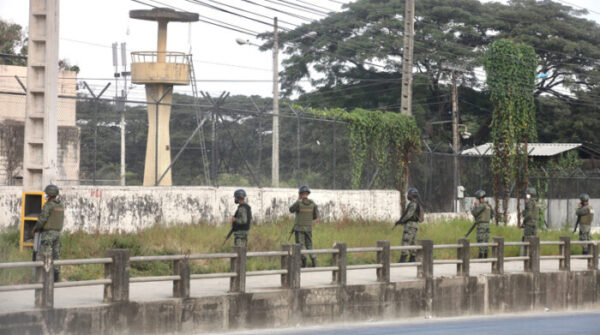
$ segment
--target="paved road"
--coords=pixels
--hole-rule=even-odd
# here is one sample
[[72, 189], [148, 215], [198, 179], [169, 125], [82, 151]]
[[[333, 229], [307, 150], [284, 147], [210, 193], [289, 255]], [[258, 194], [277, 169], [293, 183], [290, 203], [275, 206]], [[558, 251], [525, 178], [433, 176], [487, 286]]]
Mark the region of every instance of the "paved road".
[[352, 335], [382, 335], [403, 334], [436, 335], [456, 334], [467, 335], [499, 335], [516, 334], [533, 335], [537, 334], [549, 335], [578, 334], [576, 335], [600, 334], [600, 311], [581, 311], [583, 312], [561, 313], [549, 312], [542, 314], [508, 315], [499, 316], [469, 317], [423, 320], [393, 321], [379, 322], [375, 321], [364, 323], [281, 329], [267, 329], [226, 333], [231, 335], [235, 334], [244, 335], [258, 334], [281, 335], [311, 334], [316, 335], [335, 335], [339, 334]]
[[[64, 288], [55, 289], [54, 301], [57, 308], [66, 308], [90, 306], [95, 306], [102, 304], [103, 292], [103, 285], [82, 287]], [[151, 282], [149, 283], [130, 283], [130, 301], [146, 301], [172, 299], [172, 282]], [[33, 290], [11, 292], [0, 292], [0, 313], [30, 310], [34, 309], [34, 295]], [[226, 295], [229, 288], [229, 279], [203, 279], [191, 281], [191, 297]], [[280, 276], [276, 275], [247, 277], [247, 292], [262, 292], [280, 289]], [[320, 272], [318, 273], [303, 273], [301, 279], [302, 287], [320, 287], [332, 285], [331, 272]], [[376, 270], [353, 270], [348, 272], [347, 281], [348, 285], [372, 283], [376, 281]], [[391, 282], [415, 280], [416, 276], [416, 267], [391, 268]], [[434, 276], [452, 277], [456, 275], [456, 265], [434, 265]], [[482, 275], [491, 273], [491, 263], [483, 264], [475, 263], [470, 265], [470, 275]], [[552, 260], [542, 260], [541, 265], [541, 271], [545, 272], [558, 271], [558, 261]], [[505, 272], [523, 272], [523, 262], [506, 262], [505, 267]], [[587, 266], [587, 260], [571, 260], [571, 271], [585, 270]]]

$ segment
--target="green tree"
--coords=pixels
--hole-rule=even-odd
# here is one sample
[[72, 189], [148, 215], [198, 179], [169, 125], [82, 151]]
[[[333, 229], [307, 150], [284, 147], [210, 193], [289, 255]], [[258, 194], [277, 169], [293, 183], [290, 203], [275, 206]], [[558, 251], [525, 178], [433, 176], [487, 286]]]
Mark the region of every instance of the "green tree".
[[[14, 23], [10, 23], [6, 21], [0, 20], [0, 53], [11, 55], [26, 56], [27, 54], [26, 38], [21, 26]], [[0, 64], [11, 65], [26, 65], [26, 59], [14, 57], [0, 57]]]

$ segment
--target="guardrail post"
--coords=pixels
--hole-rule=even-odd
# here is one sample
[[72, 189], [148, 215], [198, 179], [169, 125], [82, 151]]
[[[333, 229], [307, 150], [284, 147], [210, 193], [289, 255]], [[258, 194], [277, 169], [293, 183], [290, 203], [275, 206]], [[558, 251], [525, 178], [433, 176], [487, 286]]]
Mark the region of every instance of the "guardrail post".
[[570, 271], [570, 267], [571, 263], [570, 258], [571, 254], [570, 249], [571, 249], [570, 236], [560, 236], [560, 241], [564, 243], [563, 244], [559, 246], [559, 255], [563, 257], [563, 258], [559, 260], [559, 270], [564, 271]]
[[492, 249], [492, 257], [497, 259], [492, 262], [492, 274], [503, 275], [504, 273], [504, 237], [494, 237], [492, 242], [496, 244]]
[[45, 264], [40, 267], [36, 267], [36, 281], [43, 284], [42, 289], [35, 289], [35, 306], [39, 308], [53, 308], [54, 280], [54, 266], [52, 256], [50, 252], [42, 253], [37, 252], [36, 261], [41, 261]]
[[417, 274], [418, 278], [422, 278], [431, 279], [433, 276], [433, 240], [418, 240], [417, 244], [423, 247], [417, 251], [416, 261], [421, 263], [417, 268]]
[[332, 273], [333, 282], [341, 286], [345, 286], [347, 281], [347, 270], [346, 266], [347, 258], [346, 256], [347, 252], [347, 247], [345, 243], [336, 242], [334, 246], [335, 249], [338, 249], [338, 253], [333, 255], [332, 260], [333, 258], [333, 266], [337, 266], [339, 270], [334, 270]]
[[246, 246], [233, 246], [233, 252], [238, 255], [234, 258], [230, 259], [231, 268], [231, 272], [235, 272], [237, 276], [230, 278], [230, 292], [245, 293], [246, 275]]
[[281, 274], [281, 284], [283, 288], [295, 289], [300, 287], [300, 280], [301, 256], [300, 252], [302, 247], [298, 244], [283, 244], [282, 247], [283, 251], [289, 252], [287, 256], [281, 256], [281, 269], [286, 269], [288, 274]]
[[457, 241], [462, 246], [457, 249], [457, 259], [462, 261], [462, 263], [457, 263], [457, 276], [461, 276], [468, 277], [470, 270], [470, 240], [466, 238], [462, 238]]
[[594, 242], [588, 245], [588, 249], [592, 258], [588, 258], [588, 269], [591, 270], [597, 270], [598, 268], [598, 248], [597, 244]]
[[173, 274], [181, 276], [179, 280], [173, 280], [173, 296], [176, 298], [190, 298], [190, 269], [189, 262], [186, 256], [185, 258], [174, 261], [173, 268]]
[[111, 283], [104, 286], [104, 302], [124, 302], [129, 300], [129, 289], [130, 267], [129, 257], [131, 252], [127, 249], [110, 249], [105, 251], [105, 256], [112, 258], [112, 263], [105, 264], [105, 279], [111, 279]]
[[529, 244], [528, 249], [527, 247], [529, 259], [525, 263], [525, 272], [540, 273], [540, 248], [539, 237], [535, 236], [529, 236], [526, 240]]
[[382, 250], [377, 252], [377, 261], [381, 266], [381, 268], [378, 268], [376, 272], [377, 274], [377, 281], [381, 282], [390, 283], [390, 241], [377, 241], [377, 247], [382, 248]]

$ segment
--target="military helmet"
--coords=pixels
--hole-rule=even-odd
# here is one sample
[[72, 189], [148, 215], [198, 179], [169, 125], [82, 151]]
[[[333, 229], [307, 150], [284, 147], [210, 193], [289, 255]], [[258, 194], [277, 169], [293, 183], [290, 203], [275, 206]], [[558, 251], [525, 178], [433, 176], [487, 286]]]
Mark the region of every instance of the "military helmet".
[[582, 202], [590, 201], [589, 200], [589, 195], [586, 193], [582, 193], [580, 196], [581, 203]]
[[45, 187], [44, 192], [45, 193], [48, 195], [53, 197], [58, 196], [59, 192], [59, 188], [56, 185], [50, 184]]
[[485, 191], [480, 189], [481, 190], [479, 190], [475, 192], [475, 196], [477, 199], [484, 198], [486, 196], [486, 192]]
[[309, 187], [305, 185], [304, 185], [299, 188], [298, 194], [306, 193], [310, 194], [311, 192]]
[[407, 191], [407, 195], [410, 196], [418, 196], [419, 194], [417, 189], [415, 188], [409, 188]]
[[535, 188], [533, 187], [528, 187], [526, 190], [526, 194], [530, 194], [530, 195], [535, 197], [536, 195], [537, 197], [537, 193]]
[[234, 192], [234, 198], [241, 199], [245, 199], [246, 197], [246, 193], [244, 189], [239, 189]]

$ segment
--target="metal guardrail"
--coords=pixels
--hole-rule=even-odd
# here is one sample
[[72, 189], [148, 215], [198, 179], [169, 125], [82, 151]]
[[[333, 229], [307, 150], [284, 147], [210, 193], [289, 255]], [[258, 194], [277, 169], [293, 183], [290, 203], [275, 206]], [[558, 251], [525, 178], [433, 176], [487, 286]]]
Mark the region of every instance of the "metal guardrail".
[[[59, 260], [53, 261], [50, 254], [40, 254], [35, 262], [0, 263], [0, 269], [35, 268], [37, 283], [0, 286], [0, 292], [24, 290], [35, 290], [36, 306], [44, 308], [53, 307], [53, 299], [54, 289], [81, 286], [104, 285], [104, 302], [120, 302], [129, 300], [129, 285], [132, 283], [172, 281], [174, 297], [185, 298], [190, 296], [190, 280], [228, 278], [230, 282], [230, 292], [245, 292], [246, 277], [273, 275], [281, 276], [282, 288], [300, 288], [301, 273], [331, 272], [334, 285], [346, 285], [348, 270], [376, 270], [377, 282], [390, 283], [390, 268], [417, 267], [417, 278], [433, 278], [433, 265], [456, 265], [457, 276], [469, 276], [470, 263], [491, 263], [491, 273], [496, 274], [504, 274], [504, 262], [524, 261], [524, 272], [540, 272], [540, 260], [558, 260], [560, 271], [570, 271], [570, 259], [587, 259], [589, 269], [598, 269], [598, 249], [596, 241], [571, 241], [569, 237], [561, 237], [559, 241], [540, 241], [536, 236], [522, 242], [504, 242], [503, 238], [495, 237], [492, 242], [480, 243], [472, 243], [464, 238], [453, 244], [442, 244], [434, 245], [431, 240], [420, 240], [417, 245], [403, 246], [390, 246], [390, 241], [378, 241], [376, 247], [365, 247], [347, 248], [345, 243], [336, 243], [333, 248], [327, 249], [301, 250], [300, 245], [294, 244], [283, 245], [281, 251], [267, 251], [247, 252], [245, 247], [233, 247], [233, 252], [228, 253], [177, 255], [137, 256], [129, 257], [129, 250], [121, 249], [107, 250], [105, 258]], [[55, 266], [76, 266], [86, 264], [101, 264], [105, 266], [105, 279], [59, 282], [53, 283], [53, 270]], [[173, 262], [173, 274], [164, 276], [129, 277], [129, 267], [132, 262], [155, 262], [164, 261]], [[230, 263], [230, 272], [194, 274], [190, 271], [189, 261], [208, 259], [228, 259]], [[281, 269], [247, 271], [246, 262], [248, 257], [281, 257]], [[300, 260], [303, 255], [332, 255], [332, 265], [310, 268], [302, 268]], [[347, 253], [375, 252], [377, 260], [372, 264], [347, 265]], [[416, 251], [416, 261], [411, 263], [395, 263], [391, 261], [391, 251]], [[470, 254], [471, 248], [488, 247], [492, 249], [491, 257], [479, 259], [471, 259]], [[457, 259], [434, 260], [434, 250], [456, 249]], [[525, 255], [514, 257], [504, 257], [505, 246], [518, 246], [523, 248]], [[590, 254], [585, 255], [571, 255], [571, 245], [589, 245]], [[558, 255], [540, 255], [540, 246], [558, 246], [559, 250]]]
[[173, 52], [169, 51], [165, 52], [151, 51], [140, 51], [136, 52], [132, 52], [131, 55], [132, 59], [132, 63], [159, 63], [159, 56], [164, 56], [164, 60], [161, 60], [160, 62], [166, 63], [185, 64], [189, 64], [191, 55], [181, 52]]

